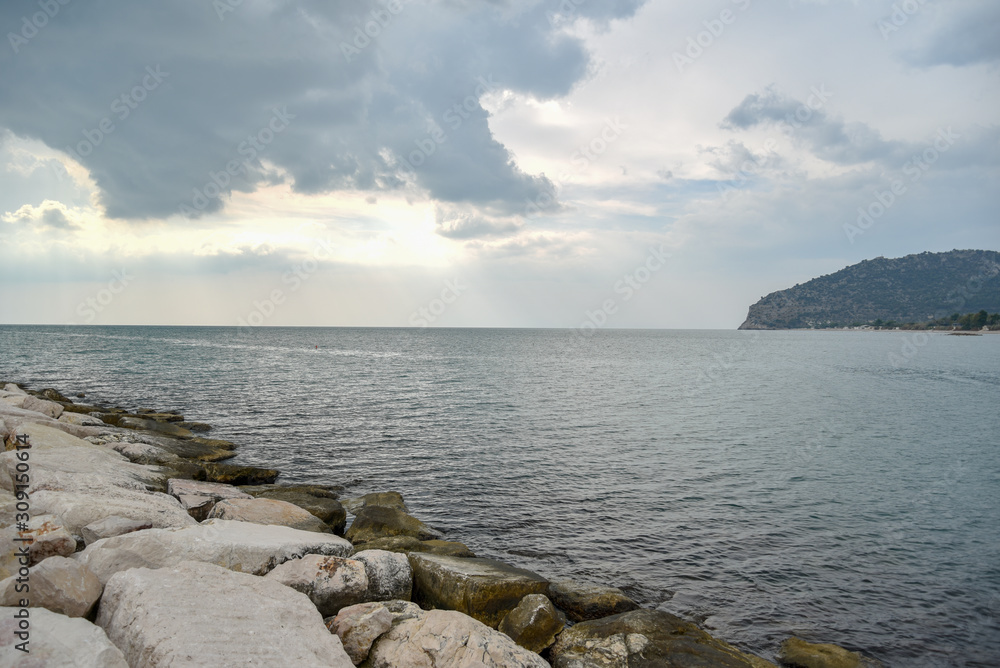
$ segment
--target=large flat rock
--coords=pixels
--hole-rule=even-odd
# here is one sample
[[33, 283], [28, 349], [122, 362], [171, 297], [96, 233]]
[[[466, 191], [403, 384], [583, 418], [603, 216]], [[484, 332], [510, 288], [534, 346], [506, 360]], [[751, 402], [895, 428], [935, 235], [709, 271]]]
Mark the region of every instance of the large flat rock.
[[[76, 437], [49, 425], [34, 423], [24, 423], [16, 430], [16, 434], [26, 436], [31, 447], [23, 451], [29, 454], [30, 474], [29, 494], [39, 490], [98, 493], [110, 487], [142, 491], [158, 488], [165, 480], [157, 469], [131, 463], [123, 456], [106, 448]], [[16, 472], [16, 467], [19, 462], [17, 450], [0, 453], [0, 469], [7, 475], [0, 475], [0, 485], [9, 490], [13, 489], [12, 477]]]
[[547, 668], [549, 664], [536, 654], [517, 645], [505, 635], [459, 612], [435, 610], [401, 621], [376, 640], [369, 653], [367, 666], [374, 668]]
[[29, 653], [21, 653], [14, 646], [21, 641], [13, 635], [18, 629], [14, 615], [19, 611], [15, 608], [1, 607], [0, 612], [0, 666], [14, 668], [130, 668], [121, 651], [109, 641], [103, 629], [81, 618], [72, 618], [40, 608], [33, 608], [29, 611], [31, 623]]
[[324, 522], [311, 513], [291, 503], [277, 499], [261, 498], [251, 498], [247, 499], [226, 499], [216, 503], [209, 514], [210, 518], [242, 521], [260, 524], [285, 526], [305, 531], [328, 533], [332, 531]]
[[343, 534], [346, 523], [346, 511], [337, 499], [337, 495], [332, 489], [313, 485], [290, 486], [282, 485], [245, 486], [242, 490], [255, 497], [277, 499], [291, 503], [304, 509], [316, 516], [329, 526], [338, 535]]
[[110, 487], [103, 490], [87, 493], [42, 490], [31, 494], [32, 512], [53, 514], [61, 518], [65, 527], [74, 535], [82, 536], [83, 527], [116, 516], [147, 523], [156, 528], [168, 528], [189, 526], [197, 524], [173, 497], [163, 494]]
[[523, 597], [532, 594], [544, 594], [548, 588], [548, 581], [538, 574], [491, 559], [452, 557], [428, 554], [410, 553], [409, 559], [414, 575], [413, 600], [425, 608], [435, 608], [457, 610], [495, 628], [506, 615], [517, 606]]
[[294, 666], [298, 668], [352, 668], [353, 664], [344, 650], [338, 637], [328, 631], [319, 613], [306, 596], [276, 582], [202, 563], [183, 562], [173, 567], [154, 570], [142, 568], [116, 574], [107, 584], [100, 606], [97, 622], [124, 654], [131, 668], [183, 667], [188, 668], [216, 668], [224, 666]]
[[550, 657], [554, 668], [656, 668], [667, 666], [727, 668], [774, 668], [773, 664], [759, 657], [744, 653], [721, 640], [715, 638], [694, 625], [666, 612], [650, 610], [637, 610], [600, 619], [584, 622], [562, 631], [551, 650]]
[[87, 427], [61, 422], [46, 415], [14, 406], [0, 400], [0, 430], [4, 436], [13, 432], [22, 425], [33, 423], [43, 424], [81, 438], [98, 434], [102, 430], [97, 427]]
[[174, 566], [184, 561], [194, 561], [214, 564], [231, 570], [258, 575], [264, 575], [280, 563], [309, 554], [347, 557], [353, 550], [351, 544], [342, 538], [333, 535], [302, 531], [280, 526], [270, 526], [234, 521], [213, 519], [197, 525], [176, 529], [151, 529], [97, 541], [74, 556], [96, 573], [104, 584], [114, 573], [131, 568], [161, 568]]

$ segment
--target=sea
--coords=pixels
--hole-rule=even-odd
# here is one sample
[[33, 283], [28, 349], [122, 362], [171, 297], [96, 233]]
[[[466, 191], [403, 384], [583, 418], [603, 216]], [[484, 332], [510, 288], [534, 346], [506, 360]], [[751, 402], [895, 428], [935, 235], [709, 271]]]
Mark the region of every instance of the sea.
[[793, 635], [862, 652], [892, 667], [1000, 667], [1000, 336], [910, 332], [620, 330], [438, 329], [0, 326], [0, 378], [124, 407], [172, 410], [215, 426], [210, 435], [238, 443], [236, 463], [279, 468], [282, 482], [343, 485], [345, 497], [389, 489], [402, 492], [412, 513], [483, 555], [546, 575], [620, 587], [643, 605], [683, 616], [737, 646], [773, 660], [781, 641]]

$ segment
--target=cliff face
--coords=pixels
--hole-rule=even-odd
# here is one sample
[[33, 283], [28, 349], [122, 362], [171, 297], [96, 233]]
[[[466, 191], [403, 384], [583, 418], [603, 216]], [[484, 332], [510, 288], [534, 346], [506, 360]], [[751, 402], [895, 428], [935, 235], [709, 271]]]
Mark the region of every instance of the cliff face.
[[956, 250], [944, 253], [923, 253], [896, 259], [875, 258], [785, 290], [769, 294], [751, 307], [746, 320], [739, 329], [783, 329], [849, 325], [876, 321], [921, 322], [958, 312], [963, 314], [984, 309], [991, 313], [1000, 312], [1000, 251]]

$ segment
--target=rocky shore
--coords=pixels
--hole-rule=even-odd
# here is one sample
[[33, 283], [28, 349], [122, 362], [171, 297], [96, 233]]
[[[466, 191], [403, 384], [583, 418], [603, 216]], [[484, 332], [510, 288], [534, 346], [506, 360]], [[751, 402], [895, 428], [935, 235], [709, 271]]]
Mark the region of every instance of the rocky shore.
[[[0, 383], [0, 436], [6, 446], [0, 464], [0, 666], [103, 667], [260, 666], [406, 668], [540, 667], [575, 668], [693, 667], [760, 668], [775, 664], [740, 650], [669, 613], [641, 608], [618, 589], [602, 585], [554, 580], [497, 560], [476, 557], [472, 550], [411, 515], [401, 494], [389, 491], [342, 499], [338, 485], [277, 485], [278, 471], [223, 463], [237, 454], [233, 442], [205, 437], [212, 427], [175, 413], [91, 405], [53, 389], [31, 390], [12, 383]], [[781, 664], [809, 668], [873, 667], [879, 663], [838, 647], [791, 638], [780, 647]]]

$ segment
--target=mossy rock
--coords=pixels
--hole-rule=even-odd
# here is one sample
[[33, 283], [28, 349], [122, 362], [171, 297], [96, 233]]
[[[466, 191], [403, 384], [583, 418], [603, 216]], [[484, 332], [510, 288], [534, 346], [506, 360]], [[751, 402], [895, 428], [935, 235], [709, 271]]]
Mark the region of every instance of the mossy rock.
[[810, 643], [795, 636], [782, 643], [778, 658], [782, 663], [795, 668], [882, 668], [882, 664], [876, 660], [871, 659], [832, 644], [820, 644]]
[[441, 539], [442, 533], [414, 517], [398, 509], [380, 506], [366, 506], [359, 510], [351, 526], [345, 536], [356, 545], [363, 544], [384, 536], [409, 536], [422, 540]]
[[493, 628], [497, 628], [502, 619], [516, 607], [525, 596], [532, 594], [544, 594], [548, 588], [548, 581], [540, 575], [496, 560], [460, 558], [429, 554], [410, 553], [408, 557], [412, 568], [414, 581], [413, 600], [423, 608], [456, 610], [468, 615]]
[[618, 588], [588, 585], [566, 580], [561, 580], [550, 583], [549, 596], [554, 604], [566, 613], [570, 620], [577, 622], [589, 621], [638, 609], [638, 604], [631, 600]]
[[57, 390], [51, 388], [47, 388], [40, 392], [41, 396], [51, 401], [57, 402], [72, 403], [72, 400], [66, 397]]
[[363, 544], [365, 550], [382, 550], [404, 554], [415, 553], [423, 553], [466, 558], [473, 558], [477, 556], [462, 542], [439, 540], [435, 539], [423, 541], [410, 536], [392, 536], [378, 538]]
[[199, 437], [195, 437], [188, 439], [192, 442], [212, 448], [230, 451], [236, 450], [236, 444], [230, 441], [222, 439], [215, 439]]
[[279, 470], [258, 468], [247, 466], [238, 466], [215, 463], [206, 463], [201, 465], [203, 477], [197, 477], [193, 479], [227, 484], [236, 486], [269, 484], [274, 482], [280, 474]]
[[582, 665], [598, 668], [627, 665], [631, 668], [658, 668], [666, 666], [701, 666], [717, 668], [775, 668], [773, 664], [761, 658], [741, 651], [692, 624], [666, 612], [642, 609], [580, 623], [562, 631], [550, 652], [550, 659], [554, 668], [566, 668]]

